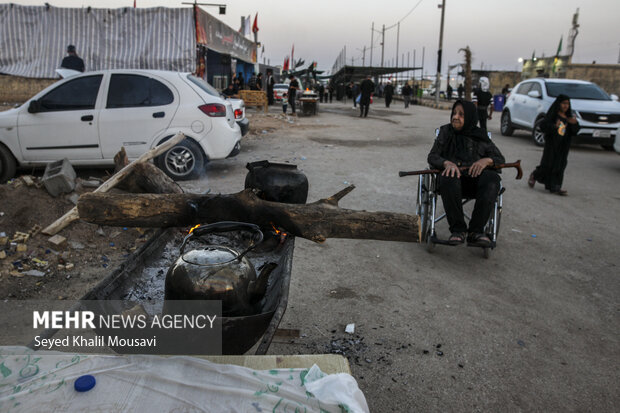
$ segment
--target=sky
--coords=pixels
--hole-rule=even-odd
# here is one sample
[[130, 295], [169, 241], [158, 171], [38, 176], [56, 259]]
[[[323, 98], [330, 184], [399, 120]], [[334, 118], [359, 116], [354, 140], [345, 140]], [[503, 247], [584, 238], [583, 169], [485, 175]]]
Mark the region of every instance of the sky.
[[[235, 29], [240, 28], [240, 17], [251, 15], [251, 20], [258, 13], [258, 39], [265, 47], [264, 56], [259, 52], [259, 60], [268, 59], [272, 65], [281, 65], [294, 44], [295, 59], [302, 58], [308, 64], [315, 59], [320, 70], [330, 70], [341, 51], [346, 47], [347, 64], [362, 65], [363, 48], [366, 46], [365, 65], [370, 65], [371, 26], [380, 31], [383, 24], [388, 28], [385, 33], [384, 66], [395, 63], [398, 42], [398, 63], [413, 66], [421, 66], [424, 53], [424, 72], [429, 75], [436, 73], [441, 14], [440, 0], [330, 0], [295, 1], [291, 0], [209, 0], [213, 4], [219, 3], [227, 5], [226, 15], [218, 15], [218, 7], [204, 6], [205, 10]], [[518, 58], [530, 59], [534, 51], [537, 57], [555, 55], [562, 35], [562, 53], [566, 51], [573, 14], [579, 8], [579, 32], [576, 38], [573, 63], [620, 63], [620, 0], [446, 0], [443, 42], [442, 73], [446, 73], [448, 64], [463, 63], [463, 53], [459, 53], [460, 48], [469, 46], [473, 55], [472, 69], [509, 70], [522, 70]], [[133, 7], [133, 0], [90, 1], [86, 0], [47, 0], [50, 5], [58, 7], [90, 7], [101, 8]], [[180, 1], [136, 0], [137, 7], [189, 7]], [[380, 66], [381, 60], [380, 32], [374, 32], [372, 62], [373, 66]], [[19, 0], [12, 3], [27, 5], [44, 5], [44, 1]], [[400, 30], [395, 26], [400, 20]]]

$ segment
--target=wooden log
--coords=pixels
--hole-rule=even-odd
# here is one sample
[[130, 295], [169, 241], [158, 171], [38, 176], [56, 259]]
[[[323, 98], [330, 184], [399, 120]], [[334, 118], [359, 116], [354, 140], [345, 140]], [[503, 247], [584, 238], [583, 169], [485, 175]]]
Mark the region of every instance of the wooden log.
[[145, 194], [135, 195], [90, 193], [82, 195], [78, 202], [78, 209], [81, 219], [96, 224], [110, 226], [163, 227], [178, 226], [185, 226], [229, 220], [253, 223], [267, 228], [272, 224], [291, 234], [317, 242], [322, 242], [329, 238], [373, 239], [395, 241], [419, 242], [420, 228], [418, 216], [388, 212], [370, 212], [338, 208], [338, 201], [355, 187], [351, 186], [328, 198], [309, 204], [288, 204], [266, 201], [258, 198], [250, 188], [235, 194], [212, 195], [194, 194], [171, 194], [165, 195]]
[[183, 193], [182, 188], [159, 168], [150, 162], [145, 162], [136, 165], [133, 169], [130, 174], [125, 177], [116, 187], [133, 193], [150, 193], [154, 194], [177, 193]]
[[[165, 152], [170, 149], [175, 145], [185, 139], [185, 135], [180, 132], [170, 139], [146, 152], [137, 159], [124, 167], [97, 188], [94, 192], [106, 192], [126, 177], [136, 165], [147, 161]], [[72, 222], [80, 218], [76, 206], [49, 226], [42, 230], [42, 233], [48, 235], [54, 235], [64, 228]]]

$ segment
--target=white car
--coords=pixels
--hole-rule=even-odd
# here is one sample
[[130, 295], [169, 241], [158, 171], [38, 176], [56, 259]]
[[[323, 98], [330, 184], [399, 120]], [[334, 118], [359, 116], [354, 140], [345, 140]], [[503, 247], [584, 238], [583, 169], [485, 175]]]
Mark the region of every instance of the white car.
[[616, 131], [620, 125], [620, 104], [616, 95], [610, 96], [594, 83], [579, 80], [535, 78], [524, 81], [513, 88], [501, 115], [501, 134], [509, 137], [515, 129], [523, 129], [532, 131], [532, 138], [536, 144], [540, 146], [544, 145], [544, 133], [539, 126], [549, 108], [559, 94], [564, 94], [570, 97], [571, 105], [580, 125], [580, 129], [573, 143], [582, 143], [599, 144], [608, 150], [612, 150], [616, 135]]
[[230, 102], [206, 93], [202, 86], [202, 80], [188, 73], [144, 70], [118, 70], [88, 72], [63, 79], [45, 89], [19, 107], [0, 113], [0, 183], [14, 176], [17, 167], [41, 166], [66, 157], [75, 166], [105, 166], [114, 164], [113, 157], [124, 146], [129, 159], [135, 159], [180, 131], [186, 135], [186, 139], [154, 160], [157, 165], [172, 178], [179, 180], [194, 178], [203, 173], [206, 162], [236, 155], [240, 149], [241, 132]]
[[213, 96], [222, 98], [230, 102], [232, 106], [235, 120], [240, 127], [242, 136], [245, 136], [249, 131], [249, 121], [245, 115], [245, 102], [241, 99], [227, 96], [220, 92], [210, 84], [201, 78], [193, 77], [191, 80], [207, 93]]

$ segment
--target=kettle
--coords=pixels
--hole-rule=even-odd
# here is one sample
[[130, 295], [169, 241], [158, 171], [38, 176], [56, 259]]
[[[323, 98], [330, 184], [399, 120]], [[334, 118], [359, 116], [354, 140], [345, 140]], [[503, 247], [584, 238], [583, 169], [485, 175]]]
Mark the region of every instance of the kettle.
[[[241, 316], [248, 315], [253, 313], [252, 305], [264, 287], [264, 282], [258, 283], [256, 271], [252, 263], [247, 259], [246, 254], [258, 245], [263, 240], [263, 233], [257, 225], [248, 223], [224, 221], [196, 227], [184, 239], [180, 249], [180, 256], [168, 270], [165, 282], [165, 300], [222, 300], [222, 316]], [[250, 244], [245, 250], [239, 252], [229, 246], [208, 244], [202, 237], [211, 233], [230, 232], [233, 231], [248, 231], [252, 233]], [[186, 245], [191, 240], [199, 240], [207, 244], [202, 248], [184, 252]]]

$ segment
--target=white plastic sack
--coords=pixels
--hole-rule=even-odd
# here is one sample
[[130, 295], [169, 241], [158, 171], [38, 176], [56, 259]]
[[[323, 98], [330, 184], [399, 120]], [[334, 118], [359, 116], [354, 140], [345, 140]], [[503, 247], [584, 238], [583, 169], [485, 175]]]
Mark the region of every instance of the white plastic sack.
[[[23, 347], [0, 347], [0, 412], [82, 412], [86, 411], [117, 412], [271, 412], [303, 411], [308, 412], [368, 412], [367, 404], [353, 377], [346, 374], [326, 375], [315, 366], [310, 369], [283, 369], [260, 371], [238, 366], [217, 364], [194, 357], [167, 357], [136, 355], [81, 355], [53, 352], [36, 352]], [[75, 379], [86, 374], [94, 375], [97, 383], [92, 390], [80, 393], [74, 390]]]

